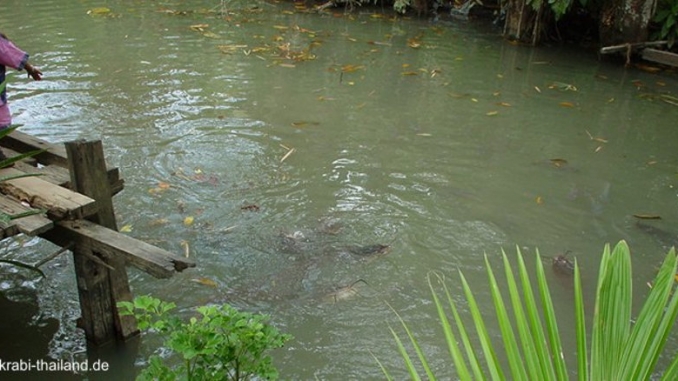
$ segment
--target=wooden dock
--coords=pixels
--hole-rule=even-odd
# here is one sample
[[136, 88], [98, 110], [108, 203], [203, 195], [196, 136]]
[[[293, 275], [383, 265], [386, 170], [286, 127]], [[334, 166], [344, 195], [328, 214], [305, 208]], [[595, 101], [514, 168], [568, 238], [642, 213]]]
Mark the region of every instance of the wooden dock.
[[111, 198], [123, 189], [124, 183], [117, 168], [106, 166], [101, 141], [78, 141], [61, 144], [52, 144], [15, 130], [0, 140], [0, 146], [7, 157], [37, 150], [41, 152], [6, 168], [0, 168], [0, 211], [3, 215], [0, 225], [0, 240], [19, 234], [41, 237], [73, 252], [82, 316], [81, 324], [90, 343], [100, 345], [116, 340], [125, 340], [139, 332], [132, 317], [119, 315], [116, 305], [118, 301], [132, 301], [132, 296], [127, 277], [126, 266], [134, 266], [158, 278], [167, 278], [196, 264], [192, 261], [118, 232]]

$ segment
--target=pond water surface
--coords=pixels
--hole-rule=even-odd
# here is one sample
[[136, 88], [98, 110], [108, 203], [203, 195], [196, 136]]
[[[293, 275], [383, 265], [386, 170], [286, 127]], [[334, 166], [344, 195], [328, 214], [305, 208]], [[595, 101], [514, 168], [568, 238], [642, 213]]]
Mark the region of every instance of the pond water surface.
[[[400, 324], [387, 302], [412, 326], [441, 379], [454, 375], [425, 280], [431, 270], [444, 274], [453, 293], [462, 297], [456, 270], [464, 271], [489, 317], [491, 312], [483, 255], [499, 270], [502, 248], [514, 259], [517, 244], [533, 264], [536, 249], [546, 258], [569, 250], [581, 264], [590, 314], [602, 245], [626, 239], [632, 248], [638, 300], [646, 293], [646, 286], [678, 232], [677, 124], [678, 107], [662, 100], [661, 95], [677, 96], [678, 81], [674, 73], [654, 74], [599, 61], [594, 53], [559, 45], [534, 48], [510, 45], [486, 21], [442, 21], [384, 16], [366, 7], [345, 15], [341, 9], [319, 15], [293, 8], [290, 3], [194, 1], [96, 1], [4, 0], [0, 6], [0, 24], [7, 35], [32, 55], [31, 61], [45, 73], [43, 82], [30, 82], [22, 74], [10, 75], [10, 103], [20, 130], [52, 142], [101, 138], [110, 164], [120, 167], [126, 189], [114, 198], [120, 227], [130, 235], [194, 259], [199, 266], [164, 281], [129, 269], [134, 294], [150, 294], [177, 303], [184, 312], [204, 303], [230, 303], [245, 310], [270, 314], [275, 325], [295, 338], [274, 357], [284, 379], [380, 379], [382, 375], [373, 354], [399, 379], [406, 375], [388, 326]], [[71, 360], [85, 358], [83, 337], [74, 326], [79, 310], [71, 257], [63, 256], [45, 266], [46, 280], [11, 267], [0, 267], [0, 290], [10, 300], [27, 303], [10, 316], [33, 316], [23, 335], [29, 356]], [[573, 332], [571, 280], [547, 271], [563, 331]], [[25, 238], [8, 245], [7, 257], [33, 263], [55, 250], [50, 244]], [[364, 257], [354, 252], [369, 245], [390, 246], [386, 254]], [[159, 342], [149, 339], [142, 342], [137, 363], [153, 352]], [[350, 284], [356, 289], [351, 298], [331, 293]], [[662, 220], [640, 221], [633, 214], [660, 215]], [[133, 367], [110, 375], [113, 380], [135, 371]], [[111, 12], [94, 16], [103, 5]]]

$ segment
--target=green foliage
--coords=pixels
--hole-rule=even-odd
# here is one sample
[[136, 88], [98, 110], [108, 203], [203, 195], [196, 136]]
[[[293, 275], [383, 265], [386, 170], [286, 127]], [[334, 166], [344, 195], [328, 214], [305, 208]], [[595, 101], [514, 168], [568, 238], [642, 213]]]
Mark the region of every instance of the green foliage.
[[277, 329], [268, 324], [268, 316], [241, 312], [228, 305], [207, 305], [196, 308], [199, 316], [190, 318], [187, 323], [171, 312], [177, 306], [173, 303], [168, 303], [149, 296], [139, 296], [132, 302], [120, 302], [118, 306], [122, 315], [132, 315], [136, 317], [140, 329], [156, 332], [164, 336], [166, 346], [181, 357], [181, 363], [173, 367], [166, 365], [160, 357], [155, 355], [150, 358], [148, 367], [142, 371], [136, 380], [218, 380], [277, 379], [278, 375], [268, 351], [282, 346], [292, 336], [279, 333]]
[[394, 3], [393, 7], [396, 12], [401, 13], [405, 13], [406, 9], [411, 5], [411, 0], [395, 0]]
[[669, 46], [672, 46], [678, 36], [678, 1], [672, 0], [665, 0], [659, 2], [653, 21], [659, 24], [661, 28], [655, 35], [654, 37], [659, 40], [665, 39], [669, 41]]
[[[569, 378], [564, 358], [559, 332], [542, 262], [537, 252], [536, 265], [537, 288], [533, 287], [521, 253], [518, 249], [518, 281], [515, 276], [506, 254], [502, 251], [507, 285], [500, 287], [486, 257], [486, 263], [491, 291], [502, 339], [502, 343], [492, 342], [479, 307], [464, 276], [460, 273], [464, 292], [476, 329], [480, 350], [472, 345], [468, 330], [460, 318], [455, 301], [440, 275], [429, 276], [429, 284], [451, 357], [459, 378], [463, 380], [485, 379], [487, 372], [495, 380], [506, 379], [565, 380]], [[579, 380], [647, 380], [653, 375], [657, 361], [678, 314], [678, 294], [675, 290], [675, 276], [678, 261], [674, 249], [669, 252], [636, 319], [632, 321], [631, 274], [630, 252], [626, 242], [620, 241], [611, 253], [609, 244], [605, 246], [601, 260], [591, 336], [590, 357], [588, 351], [580, 273], [576, 262], [574, 278], [576, 335], [577, 345], [577, 372]], [[420, 379], [418, 371], [396, 332], [391, 330], [412, 379]], [[401, 317], [401, 322], [429, 379], [435, 379], [415, 338]], [[674, 356], [672, 363], [662, 376], [663, 380], [678, 379], [678, 356]], [[506, 370], [498, 360], [498, 353], [502, 347], [508, 364]], [[442, 287], [443, 300], [433, 283], [434, 278]], [[392, 378], [386, 369], [380, 364], [388, 379]], [[501, 291], [508, 292], [509, 299], [505, 299]]]

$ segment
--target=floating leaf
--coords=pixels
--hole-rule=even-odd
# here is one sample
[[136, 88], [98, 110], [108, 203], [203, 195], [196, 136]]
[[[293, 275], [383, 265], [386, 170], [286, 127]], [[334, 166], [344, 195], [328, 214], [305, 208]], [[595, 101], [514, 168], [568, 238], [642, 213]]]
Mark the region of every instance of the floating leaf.
[[577, 91], [577, 88], [573, 85], [567, 83], [559, 82], [554, 82], [548, 87], [551, 89], [557, 89], [563, 91]]
[[282, 63], [278, 65], [281, 67], [290, 68], [294, 68], [297, 66], [293, 64], [283, 63]]
[[573, 103], [569, 102], [561, 102], [558, 104], [562, 107], [572, 108], [576, 106]]
[[155, 219], [149, 222], [149, 226], [160, 226], [169, 223], [169, 220], [165, 218], [158, 218], [160, 219]]
[[486, 115], [489, 116], [494, 116], [498, 114], [500, 112], [496, 111], [489, 111], [491, 112], [487, 112]]
[[543, 198], [541, 196], [537, 196], [535, 200], [535, 202], [539, 205], [543, 204]]
[[401, 75], [406, 76], [414, 76], [418, 75], [418, 73], [414, 71], [408, 71], [404, 72], [401, 72]]
[[541, 93], [541, 91], [539, 87], [535, 86], [534, 85], [534, 89], [539, 93]]
[[364, 69], [366, 67], [363, 65], [356, 65], [348, 64], [341, 67], [341, 71], [345, 73], [349, 73], [354, 72], [358, 70]]
[[204, 29], [209, 27], [209, 24], [204, 24], [204, 23], [202, 24], [196, 24], [189, 26], [189, 28], [195, 31], [202, 32], [204, 31]]
[[603, 143], [607, 143], [609, 141], [607, 140], [599, 137], [595, 137], [590, 134], [586, 129], [585, 131], [591, 140], [592, 140]]
[[209, 32], [204, 32], [201, 34], [205, 37], [210, 38], [220, 38], [220, 35], [219, 35], [215, 33], [211, 32], [207, 31]]
[[634, 217], [640, 219], [661, 219], [661, 216], [652, 214], [633, 214]]
[[111, 11], [109, 8], [105, 7], [95, 7], [97, 8], [93, 8], [87, 11], [87, 14], [95, 16], [105, 15], [110, 13]]
[[186, 226], [191, 226], [194, 222], [194, 217], [190, 216], [188, 216], [184, 218], [183, 223]]
[[184, 252], [185, 258], [189, 258], [190, 254], [190, 247], [188, 241], [184, 240], [183, 239], [180, 243], [180, 245], [184, 248]]
[[218, 285], [214, 280], [204, 277], [199, 277], [201, 278], [197, 278], [191, 279], [191, 281], [210, 287], [217, 287]]
[[311, 121], [299, 121], [297, 122], [292, 122], [291, 125], [296, 128], [302, 128], [310, 125], [311, 126], [317, 126], [321, 123], [317, 122]]
[[561, 167], [567, 164], [568, 163], [567, 160], [559, 158], [554, 158], [549, 161], [556, 167]]
[[162, 182], [162, 181], [158, 183], [158, 188], [161, 189], [166, 190], [170, 188], [171, 186], [172, 185], [166, 182]]
[[290, 28], [287, 26], [277, 25], [275, 25], [272, 27], [278, 30], [286, 30]]
[[415, 135], [419, 136], [428, 137], [433, 136], [429, 133], [418, 133]]
[[132, 225], [130, 224], [129, 224], [122, 226], [119, 230], [119, 232], [124, 233], [128, 233], [132, 231]]
[[498, 102], [497, 104], [504, 107], [511, 107], [511, 104], [510, 104], [506, 102]]
[[248, 205], [241, 207], [241, 210], [252, 211], [259, 211], [260, 207], [255, 204], [252, 204]]

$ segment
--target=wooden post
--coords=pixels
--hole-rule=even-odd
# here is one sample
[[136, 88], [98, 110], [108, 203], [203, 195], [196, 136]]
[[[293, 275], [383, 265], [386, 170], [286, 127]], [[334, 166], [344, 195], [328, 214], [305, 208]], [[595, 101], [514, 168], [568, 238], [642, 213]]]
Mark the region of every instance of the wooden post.
[[[138, 332], [135, 319], [129, 316], [120, 316], [116, 304], [120, 301], [132, 301], [125, 265], [125, 261], [122, 257], [103, 252], [96, 252], [85, 245], [76, 245], [73, 251], [83, 325], [88, 341], [98, 346], [117, 339], [126, 339]], [[117, 227], [108, 179], [103, 149], [101, 141], [88, 142], [81, 140], [65, 143], [68, 158], [72, 190], [93, 198], [98, 206], [98, 213], [87, 219], [95, 223], [117, 231]], [[104, 266], [91, 258], [97, 257], [110, 266]]]

